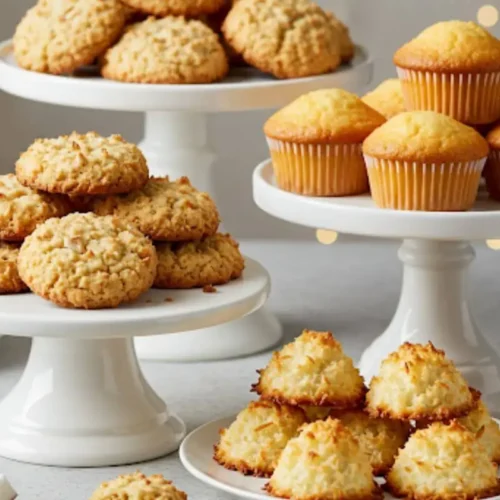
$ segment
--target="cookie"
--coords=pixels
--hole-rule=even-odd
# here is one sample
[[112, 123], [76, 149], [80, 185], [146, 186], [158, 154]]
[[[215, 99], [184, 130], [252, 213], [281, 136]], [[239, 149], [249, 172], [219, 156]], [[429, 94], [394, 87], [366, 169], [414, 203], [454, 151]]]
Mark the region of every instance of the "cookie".
[[73, 209], [67, 197], [45, 193], [23, 186], [19, 182], [14, 174], [8, 174], [0, 176], [0, 240], [13, 241], [23, 241], [25, 237], [32, 233], [39, 224], [50, 218], [64, 216]]
[[105, 78], [126, 82], [180, 84], [210, 83], [223, 79], [229, 68], [226, 54], [217, 35], [207, 25], [200, 21], [171, 16], [161, 19], [149, 18], [145, 21], [131, 26], [117, 44], [109, 49], [104, 56], [101, 71]]
[[139, 472], [132, 474], [122, 475], [115, 479], [101, 484], [99, 488], [91, 495], [90, 500], [137, 500], [141, 499], [148, 500], [187, 500], [187, 494], [179, 490], [173, 485], [171, 481], [165, 479], [163, 475], [157, 474], [147, 476]]
[[226, 0], [122, 0], [125, 4], [145, 13], [159, 17], [164, 17], [170, 15], [192, 17], [215, 13], [224, 6]]
[[340, 35], [325, 12], [317, 5], [309, 0], [238, 0], [225, 19], [222, 29], [226, 41], [235, 51], [242, 55], [247, 63], [278, 78], [297, 78], [327, 73], [334, 70], [341, 62]]
[[347, 63], [351, 61], [354, 57], [355, 53], [355, 46], [351, 38], [349, 28], [332, 13], [327, 11], [327, 15], [330, 21], [333, 26], [337, 31], [339, 36], [340, 50], [341, 60], [343, 63]]
[[68, 136], [46, 139], [37, 139], [20, 157], [16, 164], [16, 176], [23, 185], [53, 193], [62, 193], [70, 195], [89, 195], [124, 193], [140, 188], [147, 182], [149, 175], [146, 160], [137, 146], [127, 142], [119, 135], [112, 135], [108, 137], [101, 137], [95, 132], [80, 134], [74, 132]]
[[81, 66], [90, 64], [112, 44], [120, 35], [126, 22], [126, 15], [123, 6], [119, 0], [39, 0], [37, 4], [28, 11], [17, 27], [13, 39], [15, 59], [21, 68], [44, 73], [59, 74], [70, 73]]
[[101, 199], [96, 199], [93, 205], [94, 212], [100, 215], [114, 215], [123, 220], [133, 224], [153, 240], [160, 241], [185, 241], [198, 240], [215, 234], [219, 224], [219, 215], [215, 204], [208, 194], [197, 190], [191, 185], [187, 176], [171, 182], [167, 176], [163, 178], [151, 178], [147, 184], [140, 190], [132, 192], [127, 195], [111, 196]]
[[155, 248], [149, 240], [135, 228], [116, 218], [110, 217], [101, 217], [91, 214], [71, 214], [60, 219], [51, 219], [42, 224], [24, 242], [19, 253], [18, 262], [19, 273], [22, 279], [34, 293], [63, 307], [90, 309], [96, 309], [116, 307], [121, 303], [131, 301], [150, 288], [156, 275], [157, 259]]
[[157, 288], [172, 289], [184, 289], [198, 287], [203, 287], [207, 285], [221, 285], [240, 277], [244, 268], [244, 259], [239, 250], [237, 242], [228, 234], [217, 234], [199, 241], [180, 243], [157, 243], [156, 247], [159, 261], [157, 275], [153, 286]]
[[20, 244], [10, 243], [0, 241], [0, 294], [4, 294], [17, 293], [28, 290], [28, 288], [20, 278], [17, 267], [17, 256], [18, 258]]

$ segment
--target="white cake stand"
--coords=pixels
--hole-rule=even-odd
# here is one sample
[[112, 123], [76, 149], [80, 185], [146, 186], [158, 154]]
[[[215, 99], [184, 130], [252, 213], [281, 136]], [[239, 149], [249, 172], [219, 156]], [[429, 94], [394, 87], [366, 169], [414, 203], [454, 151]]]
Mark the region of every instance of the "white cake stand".
[[465, 292], [466, 270], [475, 256], [470, 241], [500, 237], [500, 204], [488, 200], [486, 194], [482, 194], [472, 212], [428, 212], [384, 210], [375, 207], [369, 195], [340, 198], [315, 198], [296, 195], [280, 190], [274, 183], [272, 165], [269, 159], [257, 167], [253, 176], [254, 199], [261, 209], [281, 219], [310, 227], [329, 229], [351, 234], [404, 239], [398, 255], [404, 266], [403, 286], [397, 311], [387, 330], [364, 351], [358, 367], [368, 382], [378, 370], [381, 360], [394, 350], [403, 342], [424, 343], [431, 341], [438, 347], [444, 349], [449, 357], [454, 360], [471, 385], [483, 393], [485, 401], [493, 413], [500, 414], [500, 355], [486, 340], [476, 326], [468, 308]]
[[62, 309], [32, 294], [0, 296], [0, 323], [5, 334], [34, 337], [31, 353], [25, 370], [19, 382], [0, 404], [0, 456], [33, 463], [62, 466], [104, 466], [131, 463], [155, 458], [176, 450], [185, 433], [185, 427], [180, 419], [171, 414], [167, 406], [147, 383], [138, 364], [132, 340], [133, 336], [180, 332], [212, 326], [237, 319], [260, 308], [267, 299], [270, 283], [269, 274], [257, 263], [247, 258], [247, 266], [242, 278], [220, 287], [217, 293], [207, 294], [200, 290], [178, 291], [151, 290], [134, 303], [116, 309], [89, 311]]
[[[208, 114], [212, 112], [230, 112], [281, 107], [303, 93], [321, 88], [334, 86], [347, 88], [353, 91], [361, 91], [371, 81], [373, 65], [366, 52], [359, 47], [352, 63], [331, 74], [318, 77], [279, 81], [250, 68], [234, 69], [223, 83], [208, 85], [158, 85], [128, 84], [105, 80], [90, 73], [84, 77], [65, 77], [40, 74], [20, 69], [13, 60], [11, 41], [0, 43], [0, 89], [23, 98], [59, 105], [108, 110], [136, 111], [145, 112], [144, 138], [140, 144], [153, 175], [188, 176], [196, 187], [211, 192], [212, 166], [216, 158], [207, 141], [208, 125]], [[217, 359], [246, 355], [267, 349], [278, 342], [282, 335], [281, 326], [270, 313], [263, 309], [244, 319], [201, 332], [163, 337], [137, 339], [137, 348], [140, 357], [159, 360], [186, 361]]]

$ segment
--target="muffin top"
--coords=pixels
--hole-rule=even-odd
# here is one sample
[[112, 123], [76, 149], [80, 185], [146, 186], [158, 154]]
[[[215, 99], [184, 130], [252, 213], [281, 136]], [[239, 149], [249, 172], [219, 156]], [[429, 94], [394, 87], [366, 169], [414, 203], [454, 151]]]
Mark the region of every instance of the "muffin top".
[[423, 70], [450, 73], [463, 72], [484, 73], [500, 70], [500, 41], [493, 36], [486, 30], [473, 22], [452, 21], [438, 23], [426, 29], [415, 38], [397, 50], [394, 56], [394, 62], [398, 67], [415, 70]]
[[491, 149], [500, 149], [500, 123], [498, 123], [489, 131], [486, 137], [486, 139]]
[[406, 111], [400, 79], [388, 79], [383, 82], [373, 90], [362, 97], [363, 102], [374, 109], [388, 119], [402, 112]]
[[266, 121], [263, 132], [270, 138], [291, 142], [323, 144], [330, 143], [356, 143], [361, 142], [374, 130], [385, 122], [385, 118], [379, 113], [364, 103], [355, 95], [340, 89], [323, 89], [303, 95], [277, 112]]
[[475, 130], [447, 116], [431, 111], [417, 111], [415, 112], [404, 112], [392, 118], [370, 135], [363, 143], [363, 153], [380, 159], [439, 163], [461, 162], [479, 160], [487, 156], [489, 149], [486, 140]]

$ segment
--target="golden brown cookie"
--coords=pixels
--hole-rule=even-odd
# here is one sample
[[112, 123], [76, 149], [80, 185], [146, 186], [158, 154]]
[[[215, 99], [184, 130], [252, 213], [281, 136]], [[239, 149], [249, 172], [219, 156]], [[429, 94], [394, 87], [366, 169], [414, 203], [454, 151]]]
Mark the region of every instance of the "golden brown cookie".
[[71, 214], [60, 219], [51, 219], [38, 227], [24, 242], [19, 253], [18, 264], [20, 276], [33, 292], [63, 307], [94, 309], [117, 307], [120, 303], [131, 301], [150, 288], [156, 275], [157, 259], [155, 248], [146, 236], [125, 222], [113, 217], [100, 217], [94, 214]]
[[145, 13], [159, 17], [164, 17], [170, 15], [192, 17], [197, 17], [206, 14], [215, 13], [224, 6], [226, 0], [121, 0], [127, 5]]
[[57, 74], [69, 73], [84, 65], [90, 64], [115, 41], [122, 31], [125, 24], [125, 12], [120, 0], [39, 0], [37, 4], [28, 11], [17, 27], [13, 38], [15, 58], [18, 64], [25, 69], [39, 72]]
[[325, 12], [317, 5], [309, 0], [239, 0], [230, 11], [224, 22], [222, 29], [225, 39], [234, 50], [242, 55], [246, 62], [264, 72], [272, 74], [278, 78], [295, 78], [327, 73], [334, 70], [341, 62], [340, 36]]
[[339, 19], [331, 12], [326, 12], [327, 15], [330, 21], [333, 26], [337, 31], [339, 36], [341, 60], [344, 64], [350, 62], [353, 58], [355, 54], [355, 46], [351, 38], [349, 28]]
[[73, 209], [67, 197], [45, 193], [23, 186], [19, 182], [14, 174], [0, 175], [0, 239], [8, 241], [23, 241], [25, 237], [33, 232], [37, 225], [52, 217], [60, 217], [69, 213]]
[[125, 195], [111, 196], [101, 199], [96, 199], [93, 208], [98, 215], [113, 215], [133, 224], [152, 239], [156, 241], [184, 241], [197, 240], [214, 235], [217, 231], [219, 223], [219, 215], [215, 204], [208, 194], [197, 190], [191, 185], [187, 176], [171, 182], [167, 176], [163, 178], [151, 178], [143, 188]]
[[53, 193], [62, 193], [70, 195], [87, 195], [125, 193], [140, 188], [147, 182], [149, 174], [145, 158], [137, 146], [127, 142], [118, 134], [103, 138], [93, 131], [82, 135], [74, 132], [68, 136], [46, 139], [37, 139], [20, 157], [16, 164], [16, 176], [23, 185]]
[[0, 241], [0, 294], [4, 294], [17, 293], [28, 290], [28, 288], [24, 282], [20, 278], [17, 267], [17, 259], [19, 252], [20, 244], [4, 242]]
[[238, 243], [229, 235], [220, 233], [202, 240], [191, 242], [167, 243], [157, 243], [156, 247], [159, 261], [157, 275], [153, 286], [157, 288], [172, 289], [183, 289], [213, 285], [221, 285], [240, 277], [244, 268], [244, 259], [239, 250]]
[[127, 82], [178, 84], [210, 83], [223, 79], [229, 69], [226, 54], [217, 35], [205, 24], [200, 21], [170, 16], [162, 19], [149, 18], [145, 21], [131, 26], [117, 44], [109, 49], [104, 56], [101, 71], [105, 78]]

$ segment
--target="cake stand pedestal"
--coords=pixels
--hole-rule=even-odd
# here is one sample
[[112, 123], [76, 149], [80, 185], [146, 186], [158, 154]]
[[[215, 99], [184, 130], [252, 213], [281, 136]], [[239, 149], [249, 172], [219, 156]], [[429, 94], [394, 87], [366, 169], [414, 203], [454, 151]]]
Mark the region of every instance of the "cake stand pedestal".
[[[68, 77], [40, 74], [19, 69], [14, 60], [11, 41], [0, 43], [0, 89], [19, 97], [59, 105], [107, 110], [138, 111], [145, 113], [144, 137], [140, 144], [153, 175], [177, 177], [188, 176], [197, 188], [213, 193], [212, 178], [212, 166], [216, 158], [207, 140], [209, 113], [276, 108], [284, 105], [304, 93], [326, 87], [343, 87], [356, 92], [362, 91], [371, 80], [373, 65], [365, 50], [359, 47], [351, 64], [342, 67], [333, 73], [317, 77], [289, 80], [277, 80], [251, 68], [235, 68], [223, 82], [209, 85], [157, 85], [131, 84], [105, 80], [90, 72], [79, 77]], [[192, 361], [221, 359], [246, 355], [268, 349], [281, 339], [282, 329], [276, 318], [264, 308], [241, 320], [201, 331], [165, 337], [143, 338], [137, 340], [138, 353], [141, 358], [174, 361]]]
[[182, 421], [170, 412], [168, 405], [158, 396], [144, 378], [135, 353], [132, 336], [181, 332], [208, 327], [240, 318], [260, 308], [268, 297], [270, 280], [268, 273], [254, 261], [247, 259], [247, 267], [243, 277], [230, 283], [217, 293], [206, 294], [199, 290], [179, 291], [150, 290], [134, 303], [116, 309], [89, 311], [62, 309], [32, 294], [0, 296], [0, 323], [6, 334], [34, 337], [28, 363], [18, 383], [0, 404], [0, 456], [22, 461], [55, 466], [105, 466], [132, 463], [155, 458], [176, 450], [185, 434], [185, 427]]
[[496, 415], [500, 415], [500, 355], [487, 341], [476, 326], [468, 308], [465, 290], [467, 268], [474, 258], [474, 251], [469, 241], [478, 239], [483, 240], [500, 236], [500, 204], [490, 201], [483, 192], [472, 212], [408, 212], [376, 208], [369, 195], [340, 198], [322, 198], [304, 197], [280, 190], [275, 184], [271, 161], [266, 161], [257, 167], [253, 175], [254, 198], [259, 208], [281, 219], [310, 227], [330, 229], [346, 233], [377, 237], [398, 238], [404, 240], [398, 255], [404, 266], [402, 293], [397, 310], [388, 328], [364, 352], [358, 365], [367, 382], [378, 372], [381, 361], [403, 342], [424, 343], [431, 341], [436, 347], [444, 349], [449, 357], [453, 359], [472, 387], [479, 389], [491, 411]]

